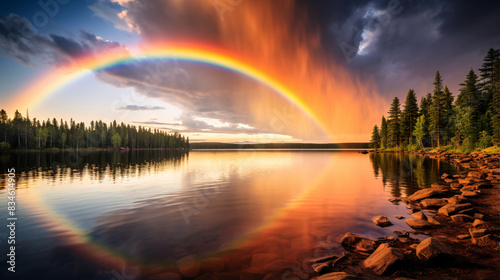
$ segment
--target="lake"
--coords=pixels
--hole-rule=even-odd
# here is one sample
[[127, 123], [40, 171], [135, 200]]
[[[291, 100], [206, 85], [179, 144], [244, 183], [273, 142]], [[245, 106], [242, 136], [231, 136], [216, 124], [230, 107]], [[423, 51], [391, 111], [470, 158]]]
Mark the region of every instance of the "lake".
[[[336, 150], [196, 150], [186, 154], [162, 151], [95, 152], [65, 153], [5, 153], [0, 155], [0, 164], [3, 175], [0, 181], [0, 217], [5, 225], [1, 225], [0, 238], [1, 279], [109, 279], [178, 279], [181, 274], [187, 279], [262, 279], [267, 275], [268, 279], [308, 279], [309, 272], [300, 267], [309, 259], [330, 254], [342, 255], [343, 250], [338, 242], [346, 232], [360, 233], [374, 238], [394, 235], [393, 230], [411, 230], [403, 220], [395, 219], [395, 215], [409, 216], [405, 203], [395, 204], [388, 199], [404, 197], [439, 180], [440, 174], [454, 171], [453, 166], [440, 161], [409, 154], [391, 153], [362, 154], [357, 151]], [[8, 272], [6, 263], [9, 246], [6, 241], [9, 233], [5, 230], [8, 216], [7, 169], [15, 166], [17, 179], [16, 210], [16, 273]], [[395, 225], [385, 228], [377, 227], [371, 219], [378, 215], [386, 215]]]

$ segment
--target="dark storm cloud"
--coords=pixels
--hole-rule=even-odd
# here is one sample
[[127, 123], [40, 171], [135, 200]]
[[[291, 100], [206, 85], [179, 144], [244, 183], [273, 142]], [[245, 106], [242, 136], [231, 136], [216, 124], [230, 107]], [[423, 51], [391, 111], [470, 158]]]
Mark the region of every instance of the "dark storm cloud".
[[[476, 70], [480, 65], [489, 48], [500, 48], [500, 1], [423, 1], [389, 0], [371, 2], [363, 1], [343, 1], [313, 2], [312, 12], [316, 11], [322, 25], [330, 27], [322, 29], [325, 45], [337, 59], [352, 71], [363, 77], [373, 76], [378, 84], [380, 92], [388, 97], [403, 96], [411, 88], [417, 89], [417, 94], [421, 96], [432, 90], [432, 79], [438, 69], [444, 77], [445, 82], [456, 95], [458, 91], [458, 84], [465, 79], [465, 75], [472, 66]], [[356, 49], [347, 57], [340, 47], [343, 42]], [[391, 5], [398, 8], [391, 11]]]
[[124, 48], [117, 42], [106, 41], [95, 35], [82, 31], [78, 40], [53, 34], [47, 35], [38, 33], [31, 25], [28, 21], [15, 14], [10, 14], [8, 17], [0, 16], [0, 54], [14, 58], [26, 65], [33, 65], [39, 62], [53, 64], [57, 65], [72, 62], [75, 58], [79, 58], [83, 55], [88, 55], [103, 49], [116, 48]]

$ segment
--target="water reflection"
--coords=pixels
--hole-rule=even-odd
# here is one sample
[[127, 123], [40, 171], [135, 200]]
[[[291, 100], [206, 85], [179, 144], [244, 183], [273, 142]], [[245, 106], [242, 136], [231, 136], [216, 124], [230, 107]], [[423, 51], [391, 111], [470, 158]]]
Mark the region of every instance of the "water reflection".
[[[242, 278], [261, 279], [265, 276], [281, 279], [306, 278], [309, 274], [299, 267], [309, 258], [329, 254], [342, 254], [338, 241], [345, 232], [350, 231], [374, 237], [391, 235], [394, 229], [409, 229], [403, 221], [393, 220], [394, 227], [378, 228], [370, 220], [377, 215], [408, 215], [405, 206], [390, 204], [389, 198], [409, 195], [419, 188], [428, 186], [443, 172], [451, 171], [449, 165], [414, 155], [394, 154], [376, 154], [364, 155], [351, 151], [197, 151], [188, 155], [167, 153], [160, 151], [125, 153], [90, 153], [77, 164], [64, 154], [11, 154], [0, 159], [3, 168], [14, 166], [23, 174], [19, 180], [18, 196], [22, 220], [19, 232], [20, 248], [19, 266], [24, 268], [15, 279], [113, 279], [125, 269], [137, 279], [150, 279], [159, 273], [170, 273], [190, 279], [200, 276], [210, 279], [238, 279]], [[5, 218], [5, 203], [0, 208], [0, 219]], [[0, 190], [0, 198], [5, 201], [5, 190]]]

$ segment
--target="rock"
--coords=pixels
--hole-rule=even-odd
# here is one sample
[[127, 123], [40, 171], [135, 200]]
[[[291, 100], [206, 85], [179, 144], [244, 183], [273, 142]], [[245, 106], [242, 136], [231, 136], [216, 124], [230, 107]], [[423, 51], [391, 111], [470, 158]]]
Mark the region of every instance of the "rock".
[[409, 248], [415, 250], [416, 250], [416, 249], [418, 246], [418, 244], [416, 243], [411, 245], [410, 244]]
[[429, 262], [433, 262], [446, 261], [454, 258], [453, 249], [447, 244], [432, 237], [429, 237], [423, 241], [417, 246], [416, 253], [418, 258], [423, 261]]
[[450, 186], [452, 190], [458, 190], [462, 188], [463, 186], [462, 184], [458, 183], [451, 183]]
[[475, 213], [474, 216], [474, 218], [481, 220], [484, 218], [484, 215], [480, 213]]
[[342, 238], [340, 242], [343, 247], [346, 248], [355, 248], [358, 243], [362, 241], [365, 242], [370, 242], [373, 246], [374, 247], [376, 246], [375, 241], [365, 236], [348, 232], [342, 237]]
[[469, 232], [472, 238], [476, 238], [487, 235], [489, 233], [488, 229], [483, 228], [481, 229], [469, 228]]
[[484, 174], [478, 171], [470, 171], [467, 176], [468, 177], [480, 179], [484, 177], [483, 175]]
[[180, 274], [171, 272], [166, 272], [168, 273], [163, 273], [154, 275], [148, 278], [148, 280], [181, 280], [182, 278], [182, 276]]
[[446, 197], [450, 195], [450, 186], [438, 185], [430, 188], [419, 190], [407, 198], [412, 201], [416, 201], [421, 200], [427, 198], [439, 198]]
[[421, 201], [421, 203], [422, 207], [427, 208], [439, 208], [447, 204], [447, 199], [437, 198], [429, 198]]
[[427, 221], [428, 219], [428, 223], [429, 222], [434, 225], [437, 226], [441, 225], [439, 221], [438, 222], [435, 218], [431, 217], [428, 217]]
[[312, 279], [319, 280], [356, 280], [361, 279], [357, 277], [344, 272], [331, 272]]
[[468, 209], [469, 208], [473, 206], [469, 203], [465, 203], [463, 204], [448, 204], [440, 208], [439, 207], [438, 213], [441, 214], [448, 216], [455, 214], [462, 210]]
[[427, 220], [427, 216], [421, 211], [420, 211], [418, 212], [417, 212], [413, 214], [412, 215], [413, 218], [423, 220]]
[[364, 239], [362, 240], [356, 244], [355, 249], [356, 251], [364, 253], [372, 253], [375, 249], [375, 242], [374, 242], [371, 240]]
[[402, 262], [404, 258], [404, 253], [400, 249], [389, 247], [389, 243], [384, 243], [379, 246], [376, 251], [372, 254], [364, 261], [364, 265], [369, 268], [370, 268], [376, 273], [380, 275], [387, 274], [395, 270]]
[[415, 229], [426, 229], [434, 227], [435, 225], [426, 220], [416, 219], [410, 219], [405, 222], [411, 227]]
[[476, 190], [479, 189], [485, 189], [492, 188], [493, 186], [492, 184], [484, 182], [480, 182], [482, 183], [477, 183], [472, 185]]
[[466, 208], [468, 209], [461, 210], [457, 213], [460, 214], [464, 214], [472, 216], [474, 215], [474, 210], [475, 212], [474, 208]]
[[185, 257], [180, 259], [175, 263], [180, 273], [184, 276], [190, 278], [196, 277], [199, 274], [200, 270], [200, 263], [193, 255], [189, 255]]
[[386, 227], [392, 225], [392, 224], [388, 218], [382, 215], [373, 218], [373, 222], [378, 226], [382, 227]]
[[470, 198], [479, 196], [479, 193], [472, 191], [463, 191], [461, 195], [467, 198]]
[[482, 228], [486, 228], [486, 230], [489, 226], [488, 223], [484, 222], [484, 221], [479, 219], [475, 219], [472, 225], [474, 228], [478, 228], [478, 229]]
[[313, 270], [314, 270], [316, 274], [320, 275], [328, 273], [333, 272], [333, 268], [331, 267], [329, 263], [320, 263], [322, 264], [317, 264], [313, 266]]
[[402, 216], [394, 216], [395, 218], [400, 219], [404, 219], [404, 217]]
[[471, 222], [475, 219], [473, 217], [468, 215], [462, 214], [457, 214], [452, 216], [451, 217], [451, 218], [454, 222], [459, 223], [466, 223]]
[[450, 174], [444, 173], [443, 173], [441, 177], [441, 179], [444, 179], [452, 177], [453, 176], [448, 175]]
[[448, 200], [447, 198], [448, 204], [457, 204], [468, 203], [468, 200], [463, 196], [459, 195], [456, 195], [452, 197], [451, 196]]
[[443, 180], [447, 183], [450, 183], [454, 181], [454, 180], [455, 179], [447, 178]]
[[458, 179], [458, 183], [464, 185], [468, 185], [473, 183], [473, 182], [471, 178], [466, 178], [462, 179]]
[[464, 235], [457, 235], [456, 238], [460, 240], [463, 240], [471, 238], [470, 235], [466, 234], [462, 234]]
[[466, 186], [460, 189], [461, 192], [470, 191], [474, 191], [475, 189], [474, 185], [470, 185]]
[[472, 238], [472, 239], [471, 243], [478, 246], [485, 247], [492, 247], [494, 248], [498, 246], [498, 242], [491, 233], [487, 235], [475, 238]]

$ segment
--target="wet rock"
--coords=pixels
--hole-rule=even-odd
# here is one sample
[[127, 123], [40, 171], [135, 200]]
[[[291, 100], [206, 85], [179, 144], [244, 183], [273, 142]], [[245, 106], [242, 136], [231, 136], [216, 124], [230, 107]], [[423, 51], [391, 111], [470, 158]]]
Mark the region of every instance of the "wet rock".
[[447, 178], [443, 180], [447, 183], [450, 183], [454, 181], [454, 180], [455, 179]]
[[475, 228], [479, 229], [483, 228], [487, 229], [489, 226], [489, 224], [484, 221], [479, 219], [475, 219], [472, 225]]
[[417, 211], [419, 212], [416, 212], [411, 216], [415, 219], [423, 220], [427, 220], [427, 216], [421, 211]]
[[474, 219], [473, 217], [468, 215], [462, 214], [458, 214], [451, 216], [451, 218], [454, 222], [463, 224], [464, 223], [468, 223], [473, 221]]
[[456, 183], [451, 183], [450, 186], [452, 190], [458, 190], [462, 188], [463, 186], [462, 184], [458, 183], [454, 182]]
[[470, 171], [467, 176], [467, 177], [476, 178], [480, 179], [484, 177], [483, 173], [479, 171]]
[[457, 239], [462, 240], [470, 239], [472, 237], [468, 234], [465, 234], [461, 235], [457, 235], [456, 237]]
[[475, 213], [474, 216], [474, 218], [481, 220], [484, 218], [484, 215], [480, 213]]
[[476, 238], [484, 236], [488, 234], [489, 233], [488, 229], [483, 228], [481, 229], [469, 228], [469, 232], [472, 238]]
[[416, 219], [410, 219], [405, 222], [411, 227], [415, 229], [426, 229], [434, 227], [435, 225], [426, 220]]
[[312, 279], [319, 280], [355, 280], [362, 279], [344, 272], [331, 272], [318, 277]]
[[416, 253], [418, 258], [423, 261], [436, 263], [437, 262], [450, 260], [454, 258], [453, 250], [451, 246], [433, 237], [429, 237], [423, 241], [417, 246]]
[[493, 187], [493, 185], [489, 183], [483, 182], [479, 183], [477, 183], [472, 185], [476, 190], [479, 189], [488, 189]]
[[401, 264], [404, 258], [404, 253], [399, 249], [390, 247], [388, 243], [384, 243], [379, 246], [376, 251], [372, 254], [364, 261], [364, 265], [369, 268], [370, 268], [376, 273], [380, 275], [387, 274], [397, 269]]
[[339, 257], [336, 255], [332, 255], [334, 254], [323, 257], [317, 258], [308, 260], [307, 263], [311, 264], [318, 263], [322, 263], [333, 260], [337, 259]]
[[441, 177], [441, 179], [452, 178], [452, 176], [446, 173], [443, 173]]
[[179, 271], [183, 276], [191, 278], [194, 277], [198, 276], [198, 275], [200, 271], [200, 263], [193, 255], [189, 255], [185, 257], [180, 259], [175, 263]]
[[433, 187], [421, 190], [416, 192], [407, 198], [412, 201], [417, 201], [428, 198], [436, 198], [449, 197], [451, 188], [449, 186], [439, 185], [433, 185]]
[[463, 191], [461, 195], [467, 198], [469, 198], [478, 197], [479, 195], [480, 194], [474, 191]]
[[316, 274], [321, 275], [328, 273], [333, 272], [333, 268], [331, 267], [329, 263], [320, 263], [322, 264], [317, 264], [312, 267]]
[[496, 238], [491, 234], [487, 234], [487, 235], [475, 238], [473, 237], [471, 242], [474, 246], [475, 245], [483, 247], [492, 247], [494, 248], [498, 246], [498, 242]]
[[439, 208], [447, 204], [448, 203], [447, 199], [437, 198], [429, 198], [421, 201], [421, 203], [422, 207], [427, 208]]
[[460, 189], [461, 192], [470, 191], [474, 191], [475, 189], [474, 185], [470, 185], [466, 186]]
[[466, 178], [462, 179], [458, 179], [458, 183], [464, 185], [466, 185], [473, 184], [473, 180], [470, 178]]
[[398, 216], [394, 216], [395, 218], [400, 219], [404, 219], [404, 217], [399, 215]]
[[474, 215], [474, 210], [475, 212], [474, 208], [466, 208], [468, 209], [461, 210], [457, 213], [460, 214], [464, 214], [472, 216]]
[[456, 196], [450, 197], [448, 200], [447, 198], [448, 204], [459, 204], [468, 203], [468, 201], [464, 196], [458, 195], [454, 195]]
[[370, 242], [375, 248], [375, 241], [365, 236], [348, 232], [342, 237], [342, 238], [340, 242], [341, 244], [344, 248], [351, 248], [351, 249], [355, 248], [358, 243], [362, 241], [365, 242]]
[[362, 240], [356, 244], [355, 249], [357, 252], [368, 253], [372, 253], [375, 249], [375, 244], [373, 241], [364, 239]]
[[392, 224], [388, 218], [382, 215], [376, 217], [374, 217], [372, 221], [378, 226], [382, 227], [386, 227], [392, 225]]
[[473, 206], [469, 203], [466, 203], [462, 204], [448, 204], [440, 208], [439, 207], [438, 213], [441, 214], [448, 216], [450, 216], [458, 213], [459, 211], [467, 209], [472, 207]]
[[428, 217], [427, 221], [428, 219], [428, 223], [429, 222], [434, 225], [437, 226], [441, 225], [439, 221], [438, 222], [435, 218], [431, 217]]

